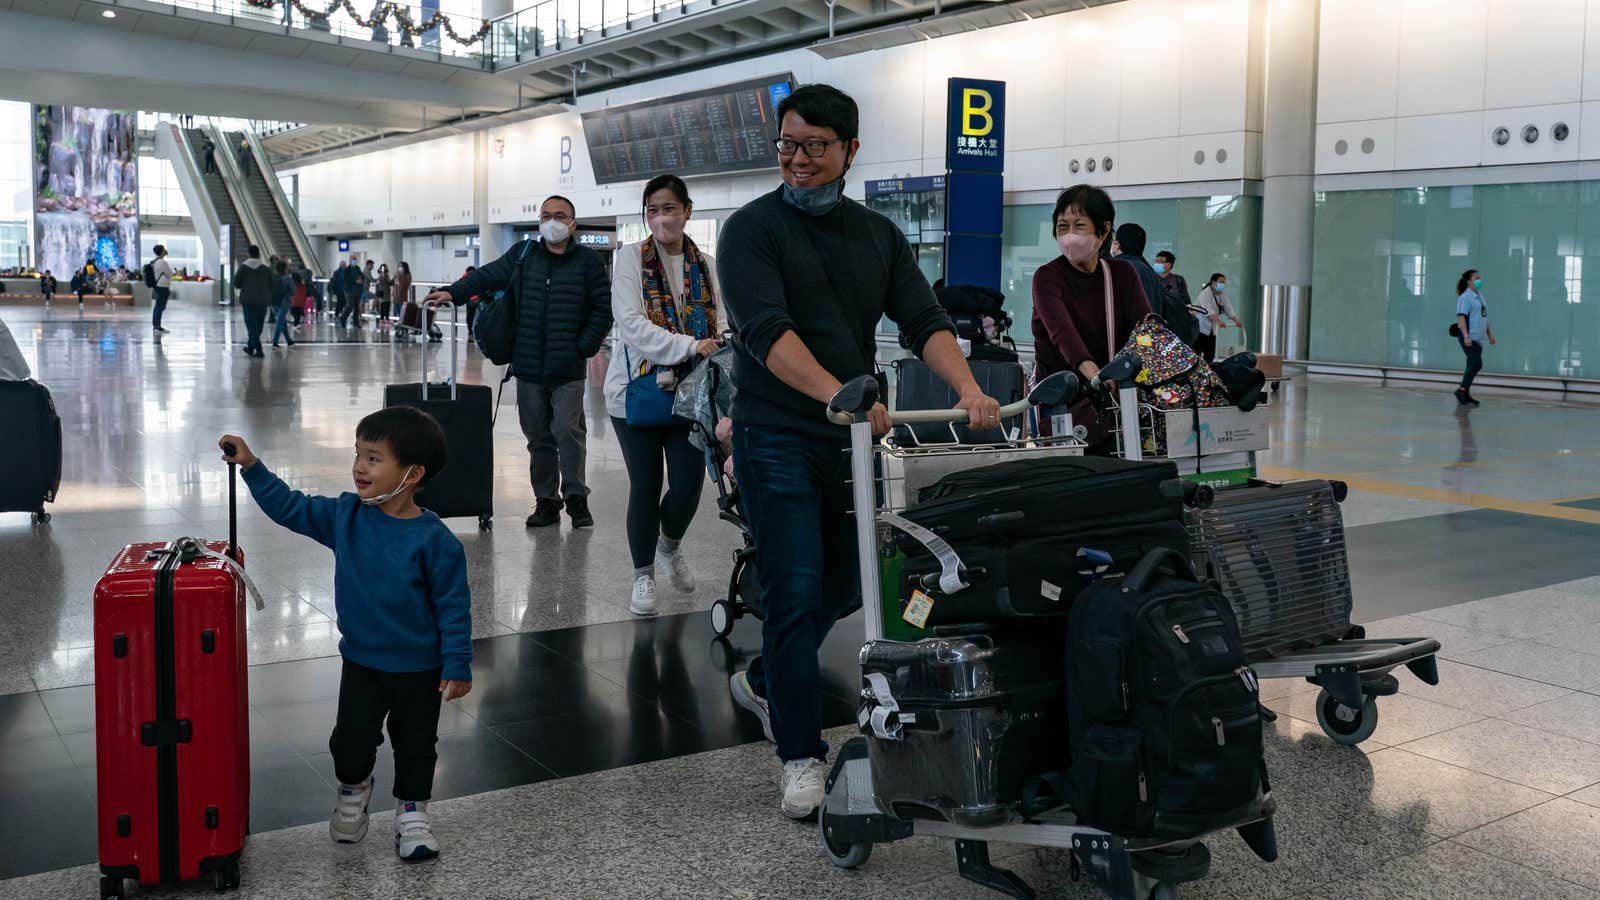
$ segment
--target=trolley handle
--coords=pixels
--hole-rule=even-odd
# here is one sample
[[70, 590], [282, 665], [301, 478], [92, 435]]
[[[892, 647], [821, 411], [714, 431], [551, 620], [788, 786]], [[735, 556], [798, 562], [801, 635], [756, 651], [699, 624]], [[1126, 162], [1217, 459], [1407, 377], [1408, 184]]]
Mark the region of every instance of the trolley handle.
[[[1081, 381], [1072, 372], [1059, 372], [1039, 382], [1027, 398], [1000, 407], [1000, 418], [1005, 419], [1022, 415], [1034, 406], [1051, 406], [1068, 405], [1076, 399], [1082, 387]], [[842, 387], [829, 402], [826, 416], [832, 423], [848, 427], [877, 401], [876, 381], [870, 376], [861, 376]], [[891, 424], [959, 423], [968, 420], [968, 412], [961, 409], [941, 410], [896, 410], [889, 415]], [[873, 382], [870, 388], [864, 382]]]

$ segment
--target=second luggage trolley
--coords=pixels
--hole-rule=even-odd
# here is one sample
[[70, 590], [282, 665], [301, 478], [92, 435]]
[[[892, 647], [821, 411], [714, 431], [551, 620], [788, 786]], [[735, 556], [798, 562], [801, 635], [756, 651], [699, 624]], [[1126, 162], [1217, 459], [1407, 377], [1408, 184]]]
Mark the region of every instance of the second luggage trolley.
[[[953, 840], [959, 875], [1017, 899], [1035, 897], [1034, 891], [1015, 874], [990, 863], [988, 842], [1001, 841], [1070, 851], [1074, 874], [1081, 872], [1117, 900], [1164, 900], [1177, 897], [1180, 883], [1202, 879], [1209, 870], [1210, 855], [1199, 837], [1136, 840], [1080, 824], [1065, 803], [1032, 816], [1013, 810], [1004, 820], [979, 826], [908, 815], [880, 797], [874, 783], [888, 773], [875, 773], [870, 741], [891, 739], [899, 723], [888, 720], [881, 702], [868, 721], [858, 722], [866, 734], [849, 739], [839, 750], [824, 783], [824, 799], [819, 811], [819, 829], [825, 854], [835, 867], [854, 868], [866, 863], [874, 845], [921, 835]], [[918, 481], [935, 479], [951, 472], [1017, 458], [1019, 454], [1081, 452], [1081, 446], [1008, 444], [982, 448], [888, 448], [873, 439], [866, 413], [878, 399], [878, 382], [865, 376], [848, 383], [830, 402], [829, 417], [838, 424], [849, 424], [853, 505], [856, 522], [866, 646], [883, 639], [885, 627], [879, 559], [881, 543], [889, 528], [884, 519], [898, 512]], [[1271, 818], [1276, 801], [1264, 791], [1241, 820], [1230, 825], [1263, 860], [1276, 859], [1276, 839]], [[1002, 408], [1002, 417], [1020, 416], [1033, 405], [1055, 405], [1078, 384], [1072, 375], [1043, 380], [1026, 400]], [[954, 421], [967, 415], [963, 410], [896, 412], [891, 418], [898, 423]], [[931, 779], [954, 774], [950, 767], [934, 767], [925, 774]], [[875, 475], [875, 466], [889, 474], [882, 483]], [[863, 697], [876, 688], [865, 683]]]
[[[1441, 646], [1435, 638], [1368, 638], [1363, 627], [1350, 622], [1353, 599], [1340, 505], [1347, 495], [1347, 486], [1337, 481], [1272, 482], [1256, 478], [1255, 453], [1267, 447], [1264, 413], [1243, 413], [1234, 407], [1200, 411], [1203, 425], [1207, 414], [1255, 418], [1235, 432], [1193, 430], [1195, 462], [1189, 461], [1187, 449], [1178, 461], [1182, 475], [1217, 487], [1213, 503], [1185, 511], [1196, 571], [1217, 581], [1234, 606], [1252, 667], [1260, 678], [1302, 678], [1321, 688], [1316, 707], [1319, 726], [1335, 742], [1354, 746], [1371, 737], [1378, 724], [1377, 698], [1398, 693], [1399, 683], [1392, 671], [1402, 665], [1427, 684], [1438, 685], [1437, 653]], [[1144, 407], [1136, 417], [1121, 412], [1140, 408], [1135, 389], [1123, 387], [1117, 394], [1118, 443], [1125, 459], [1144, 459], [1141, 425], [1155, 415], [1167, 415], [1169, 423], [1193, 423], [1193, 410], [1161, 411]], [[1233, 461], [1209, 470], [1200, 456], [1209, 441], [1238, 444], [1247, 461], [1249, 477], [1239, 480]]]

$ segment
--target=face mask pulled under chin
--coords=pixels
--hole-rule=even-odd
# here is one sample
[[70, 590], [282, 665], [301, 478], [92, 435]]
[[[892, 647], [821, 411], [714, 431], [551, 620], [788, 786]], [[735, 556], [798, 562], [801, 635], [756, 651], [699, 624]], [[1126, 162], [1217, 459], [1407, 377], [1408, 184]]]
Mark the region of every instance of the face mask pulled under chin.
[[783, 199], [792, 207], [808, 215], [817, 216], [825, 215], [838, 205], [842, 197], [844, 181], [842, 177], [826, 185], [814, 187], [795, 187], [785, 182], [783, 189]]
[[407, 480], [415, 467], [408, 467], [402, 478], [402, 482], [389, 492], [373, 498], [363, 498], [362, 503], [369, 506], [375, 506], [380, 505], [397, 496], [411, 486]]
[[568, 239], [572, 232], [572, 227], [566, 223], [558, 220], [551, 220], [540, 225], [540, 232], [546, 241], [552, 243], [560, 243]]
[[1058, 236], [1058, 245], [1063, 255], [1074, 265], [1081, 265], [1090, 261], [1097, 255], [1100, 239], [1093, 235], [1074, 233], [1069, 233]]

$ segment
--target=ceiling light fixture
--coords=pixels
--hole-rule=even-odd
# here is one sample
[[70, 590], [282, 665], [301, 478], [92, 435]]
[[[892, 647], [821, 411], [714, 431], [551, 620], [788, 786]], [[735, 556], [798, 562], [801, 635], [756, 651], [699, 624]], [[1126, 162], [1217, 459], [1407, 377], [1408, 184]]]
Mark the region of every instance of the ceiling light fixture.
[[113, 9], [107, 9], [102, 11], [101, 16], [110, 20], [116, 18], [117, 14]]

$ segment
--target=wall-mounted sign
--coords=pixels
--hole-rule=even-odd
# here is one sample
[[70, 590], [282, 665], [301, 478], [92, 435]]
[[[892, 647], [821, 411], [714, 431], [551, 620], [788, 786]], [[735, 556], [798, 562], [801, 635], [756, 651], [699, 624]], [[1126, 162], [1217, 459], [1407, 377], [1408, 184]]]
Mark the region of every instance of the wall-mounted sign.
[[932, 176], [876, 180], [865, 182], [865, 194], [869, 197], [887, 194], [912, 193], [943, 190], [946, 185], [946, 175], [936, 175]]
[[951, 77], [948, 81], [947, 108], [947, 170], [1002, 172], [1004, 159], [1005, 82]]
[[576, 237], [579, 245], [586, 246], [599, 250], [610, 250], [615, 248], [615, 234], [611, 232], [583, 232]]
[[470, 253], [468, 250], [458, 249], [454, 251], [454, 258], [465, 258], [469, 257]]
[[338, 242], [338, 248], [340, 252], [348, 252], [350, 248], [350, 241], [347, 239], [340, 239]]

